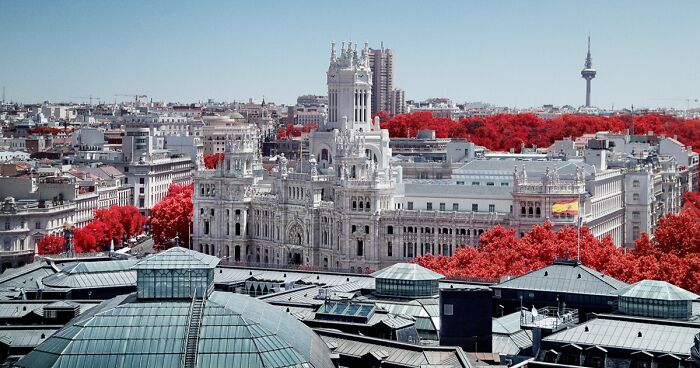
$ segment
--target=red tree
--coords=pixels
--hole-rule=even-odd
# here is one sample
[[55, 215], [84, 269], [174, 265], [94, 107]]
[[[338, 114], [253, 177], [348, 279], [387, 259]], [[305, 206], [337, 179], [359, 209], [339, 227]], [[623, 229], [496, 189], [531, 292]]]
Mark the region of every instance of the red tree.
[[[653, 279], [664, 280], [695, 292], [700, 292], [700, 219], [684, 212], [678, 215], [668, 214], [660, 220], [652, 239], [645, 233], [638, 239], [634, 251], [616, 247], [608, 236], [600, 241], [592, 235], [586, 226], [581, 229], [581, 259], [582, 263], [599, 271], [627, 282], [634, 282], [644, 279]], [[481, 277], [496, 278], [508, 275], [519, 275], [551, 264], [556, 258], [577, 258], [577, 231], [571, 227], [565, 227], [557, 232], [553, 230], [551, 223], [536, 226], [521, 238], [516, 238], [514, 230], [498, 226], [484, 233], [480, 239], [480, 248], [468, 247], [458, 248], [451, 257], [428, 255], [416, 258], [418, 263], [450, 277]]]
[[64, 250], [64, 240], [62, 236], [54, 235], [46, 235], [38, 242], [38, 253], [41, 255], [62, 253]]
[[153, 207], [151, 217], [152, 231], [156, 244], [163, 249], [168, 248], [172, 246], [171, 240], [177, 235], [180, 240], [180, 244], [184, 247], [189, 247], [189, 234], [193, 211], [192, 194], [193, 196], [193, 185], [183, 186], [175, 184], [171, 184], [167, 196]]
[[209, 169], [216, 169], [219, 163], [224, 161], [224, 154], [222, 153], [213, 153], [215, 154], [210, 154], [204, 155], [204, 163], [206, 168]]
[[[408, 114], [397, 115], [387, 120], [382, 120], [382, 128], [388, 129], [391, 137], [415, 137], [418, 130], [425, 129], [435, 130], [437, 137], [466, 138], [477, 144], [493, 150], [506, 151], [512, 149], [519, 150], [521, 145], [530, 146], [547, 147], [557, 140], [567, 137], [578, 137], [584, 134], [605, 131], [621, 132], [630, 129], [633, 117], [626, 115], [608, 117], [581, 115], [563, 115], [550, 119], [542, 119], [533, 114], [502, 114], [484, 117], [467, 117], [457, 122], [447, 118], [438, 118], [427, 112], [417, 112]], [[700, 119], [681, 119], [666, 115], [650, 114], [634, 117], [635, 130], [638, 134], [651, 132], [671, 136], [677, 136], [680, 141], [700, 152]]]

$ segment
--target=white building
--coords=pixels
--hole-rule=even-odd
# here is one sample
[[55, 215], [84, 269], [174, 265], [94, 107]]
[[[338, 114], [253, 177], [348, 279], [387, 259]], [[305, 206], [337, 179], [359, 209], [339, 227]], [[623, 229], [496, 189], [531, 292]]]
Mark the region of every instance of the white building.
[[[225, 141], [223, 162], [214, 170], [200, 170], [195, 173], [194, 230], [192, 237], [194, 249], [236, 262], [279, 265], [301, 264], [330, 269], [347, 269], [354, 271], [379, 268], [428, 253], [450, 255], [459, 247], [477, 245], [480, 234], [498, 224], [514, 227], [519, 235], [549, 219], [558, 228], [577, 225], [578, 216], [553, 214], [551, 209], [554, 202], [578, 200], [582, 221], [600, 238], [608, 236], [618, 245], [626, 244], [626, 167], [609, 166], [609, 159], [617, 157], [607, 139], [592, 139], [579, 145], [570, 141], [554, 144], [555, 153], [489, 154], [467, 141], [444, 145], [445, 162], [428, 163], [441, 178], [422, 179], [420, 174], [430, 170], [412, 166], [424, 164], [408, 163], [416, 175], [404, 180], [402, 160], [392, 156], [388, 131], [380, 129], [378, 120], [370, 120], [372, 75], [369, 66], [367, 46], [359, 52], [351, 45], [342, 44], [339, 54], [333, 45], [327, 77], [329, 106], [327, 123], [309, 135], [309, 158], [292, 164], [283, 154], [269, 159], [275, 165], [264, 170], [258, 143], [261, 131], [253, 125], [243, 124]], [[673, 162], [669, 161], [657, 170], [665, 172], [669, 187], [681, 179], [673, 173]]]

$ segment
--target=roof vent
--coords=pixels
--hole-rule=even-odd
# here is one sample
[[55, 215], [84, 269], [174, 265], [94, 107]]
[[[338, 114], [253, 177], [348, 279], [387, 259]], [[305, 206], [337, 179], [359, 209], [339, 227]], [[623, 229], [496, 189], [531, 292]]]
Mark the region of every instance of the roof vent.
[[577, 275], [577, 279], [580, 279], [581, 278], [581, 274], [580, 273]]
[[548, 276], [548, 271], [545, 271], [544, 275], [545, 277]]
[[643, 332], [639, 331], [637, 336], [640, 337], [642, 337], [642, 333]]
[[589, 332], [589, 327], [587, 326], [586, 325], [584, 330], [585, 332]]
[[41, 335], [41, 339], [45, 339], [45, 335], [43, 332]]

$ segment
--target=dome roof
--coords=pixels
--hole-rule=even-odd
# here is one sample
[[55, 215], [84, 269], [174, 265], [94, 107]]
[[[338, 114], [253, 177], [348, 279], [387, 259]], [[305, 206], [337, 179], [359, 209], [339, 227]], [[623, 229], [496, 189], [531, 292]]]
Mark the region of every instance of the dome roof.
[[443, 275], [430, 270], [417, 264], [409, 263], [398, 263], [370, 274], [376, 279], [410, 280], [412, 281], [427, 280], [436, 280], [444, 278]]
[[242, 119], [244, 120], [246, 118], [243, 115], [236, 111], [237, 112], [233, 112], [229, 117], [232, 119], [237, 119], [235, 120]]
[[664, 281], [654, 280], [642, 280], [618, 291], [618, 296], [625, 298], [630, 298], [649, 299], [673, 301], [687, 301], [697, 299], [699, 296], [691, 292]]
[[[156, 366], [169, 367], [183, 365], [188, 328], [190, 328], [192, 302], [184, 299], [176, 300], [141, 300], [131, 294], [108, 300], [77, 317], [25, 356], [16, 365], [20, 367], [91, 367], [104, 366], [115, 367]], [[303, 367], [328, 368], [333, 367], [327, 346], [311, 329], [288, 314], [264, 302], [244, 295], [214, 291], [204, 302], [196, 353], [197, 366], [256, 367]]]

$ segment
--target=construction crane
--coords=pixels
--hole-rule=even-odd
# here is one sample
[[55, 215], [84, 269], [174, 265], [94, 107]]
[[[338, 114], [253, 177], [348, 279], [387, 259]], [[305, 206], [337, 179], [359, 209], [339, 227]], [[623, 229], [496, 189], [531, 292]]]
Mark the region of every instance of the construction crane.
[[138, 103], [140, 98], [146, 98], [147, 96], [148, 95], [130, 94], [115, 94], [115, 96], [120, 96], [133, 97], [135, 103]]
[[95, 97], [92, 95], [88, 95], [90, 96], [71, 97], [68, 98], [75, 99], [89, 99], [89, 102], [91, 106], [93, 103], [93, 99], [100, 101], [100, 99], [99, 97]]

